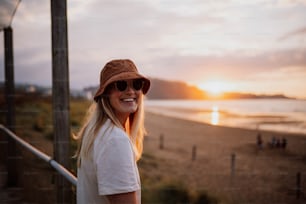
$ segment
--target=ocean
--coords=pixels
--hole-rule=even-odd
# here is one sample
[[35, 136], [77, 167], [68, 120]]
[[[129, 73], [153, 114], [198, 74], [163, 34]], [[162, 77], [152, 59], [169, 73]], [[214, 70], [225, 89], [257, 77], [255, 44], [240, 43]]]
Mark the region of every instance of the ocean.
[[281, 132], [297, 133], [306, 135], [306, 100], [280, 99], [242, 99], [238, 100], [145, 100], [145, 107], [148, 111], [168, 116], [180, 118], [220, 126], [224, 126], [235, 127], [258, 130], [265, 130]]

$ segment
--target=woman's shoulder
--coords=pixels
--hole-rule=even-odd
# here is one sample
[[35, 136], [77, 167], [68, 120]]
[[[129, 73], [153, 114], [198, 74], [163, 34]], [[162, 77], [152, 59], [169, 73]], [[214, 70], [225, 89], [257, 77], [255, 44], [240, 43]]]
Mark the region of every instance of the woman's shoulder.
[[97, 138], [104, 138], [105, 140], [105, 142], [111, 140], [129, 140], [128, 136], [127, 135], [124, 130], [123, 130], [112, 123], [110, 119], [107, 119], [100, 131], [99, 130]]

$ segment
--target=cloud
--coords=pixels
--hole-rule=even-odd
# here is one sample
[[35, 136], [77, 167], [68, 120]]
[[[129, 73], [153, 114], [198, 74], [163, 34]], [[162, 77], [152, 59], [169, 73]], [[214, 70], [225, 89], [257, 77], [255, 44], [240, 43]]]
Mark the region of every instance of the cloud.
[[279, 38], [278, 40], [280, 41], [287, 40], [291, 38], [298, 37], [305, 37], [306, 35], [306, 27], [302, 27], [304, 28], [300, 28], [291, 32], [287, 33]]
[[299, 5], [306, 5], [306, 0], [278, 0], [279, 3], [283, 5], [292, 5], [290, 6]]
[[[130, 58], [134, 60], [142, 73], [148, 76], [174, 80], [194, 81], [216, 76], [238, 80], [251, 80], [258, 81], [268, 74], [276, 78], [279, 73], [292, 73], [304, 74], [306, 57], [303, 43], [297, 43], [305, 34], [305, 27], [302, 20], [305, 15], [305, 7], [298, 1], [285, 1], [282, 6], [277, 5], [280, 1], [255, 0], [251, 2], [236, 0], [213, 1], [191, 0], [187, 2], [183, 0], [128, 0], [124, 1], [114, 0], [76, 0], [68, 2], [68, 24], [70, 81], [72, 89], [98, 84], [100, 70], [107, 61], [114, 58]], [[14, 36], [16, 81], [28, 81], [46, 84], [51, 84], [51, 26], [50, 1], [40, 1], [28, 0], [21, 3], [13, 20]], [[0, 50], [0, 62], [3, 62], [3, 51]], [[0, 81], [5, 77], [0, 72]], [[293, 79], [298, 75], [291, 75]], [[1, 48], [4, 42], [0, 41]]]
[[[189, 81], [197, 80], [200, 78], [208, 78], [213, 76], [217, 76], [225, 78], [238, 79], [242, 79], [247, 76], [251, 76], [255, 74], [269, 70], [272, 72], [277, 72], [285, 68], [296, 67], [301, 67], [302, 72], [306, 72], [306, 50], [294, 50], [278, 51], [262, 53], [257, 55], [246, 55], [242, 53], [233, 53], [225, 55], [215, 56], [217, 55], [195, 56], [186, 56], [172, 55], [161, 57], [157, 59], [152, 59], [152, 61], [146, 63], [155, 65], [155, 71], [153, 68], [151, 72], [154, 77], [159, 77], [183, 80], [188, 76]], [[160, 75], [160, 70], [164, 70]], [[291, 71], [297, 71], [296, 69]]]

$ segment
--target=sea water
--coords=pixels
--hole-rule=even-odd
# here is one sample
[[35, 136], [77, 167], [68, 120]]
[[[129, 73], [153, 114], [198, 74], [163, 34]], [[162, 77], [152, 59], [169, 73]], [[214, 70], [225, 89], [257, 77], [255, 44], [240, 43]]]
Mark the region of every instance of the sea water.
[[145, 106], [148, 111], [169, 116], [206, 123], [213, 125], [235, 127], [251, 129], [276, 131], [285, 132], [306, 134], [306, 100], [282, 99], [242, 99], [238, 100], [145, 100]]

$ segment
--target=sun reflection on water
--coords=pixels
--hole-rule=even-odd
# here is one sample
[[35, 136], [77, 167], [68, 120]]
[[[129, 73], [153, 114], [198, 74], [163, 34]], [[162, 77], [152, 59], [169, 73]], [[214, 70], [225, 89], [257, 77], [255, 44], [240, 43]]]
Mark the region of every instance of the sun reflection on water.
[[212, 108], [211, 117], [211, 121], [209, 122], [213, 125], [218, 125], [219, 123], [219, 110], [218, 106], [214, 105]]

